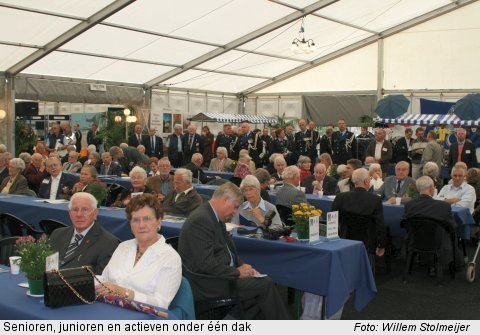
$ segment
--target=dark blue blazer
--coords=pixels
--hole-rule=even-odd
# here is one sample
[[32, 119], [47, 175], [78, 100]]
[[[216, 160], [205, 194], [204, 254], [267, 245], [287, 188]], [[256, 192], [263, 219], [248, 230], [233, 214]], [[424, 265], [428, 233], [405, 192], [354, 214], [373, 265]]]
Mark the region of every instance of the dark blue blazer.
[[[63, 187], [68, 187], [69, 191], [73, 186], [79, 179], [79, 178], [71, 174], [62, 172], [62, 176], [61, 176], [56, 195], [56, 199], [64, 199], [69, 197], [62, 192]], [[38, 198], [44, 198], [48, 199], [50, 197], [51, 179], [51, 175], [42, 181], [38, 193]]]

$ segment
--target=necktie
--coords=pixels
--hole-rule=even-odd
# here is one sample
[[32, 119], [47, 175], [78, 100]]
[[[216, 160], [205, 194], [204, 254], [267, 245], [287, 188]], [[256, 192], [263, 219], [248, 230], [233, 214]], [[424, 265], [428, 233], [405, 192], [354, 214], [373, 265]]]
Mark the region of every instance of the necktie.
[[151, 138], [151, 148], [152, 154], [155, 150], [155, 141], [153, 135]]
[[189, 144], [190, 149], [192, 149], [193, 141], [193, 137], [194, 136], [190, 135]]
[[400, 192], [401, 184], [401, 180], [398, 180], [397, 183], [396, 191], [397, 195], [397, 197]]
[[139, 134], [137, 136], [138, 142], [140, 145], [141, 141], [141, 138]]
[[461, 160], [462, 153], [463, 149], [463, 143], [459, 143], [458, 146], [458, 155], [457, 162], [460, 162]]
[[75, 234], [74, 240], [68, 247], [64, 257], [64, 261], [70, 257], [71, 256], [72, 256], [75, 250], [78, 246], [80, 242], [83, 238], [84, 236], [81, 234]]

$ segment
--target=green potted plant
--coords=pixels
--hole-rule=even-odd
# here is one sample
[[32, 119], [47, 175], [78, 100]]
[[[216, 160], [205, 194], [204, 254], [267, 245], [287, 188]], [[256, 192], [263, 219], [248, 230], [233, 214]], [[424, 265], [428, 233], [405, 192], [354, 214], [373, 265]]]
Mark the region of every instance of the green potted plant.
[[20, 265], [20, 271], [24, 272], [27, 278], [29, 286], [30, 295], [43, 295], [43, 275], [46, 269], [46, 258], [55, 252], [51, 247], [45, 234], [40, 239], [36, 240], [31, 236], [20, 237], [16, 242], [17, 253], [21, 256]]
[[100, 206], [107, 197], [108, 191], [107, 187], [105, 184], [97, 182], [93, 182], [86, 187], [85, 191], [93, 195], [97, 201], [97, 207], [99, 208]]
[[313, 206], [306, 203], [301, 203], [298, 205], [292, 205], [292, 219], [295, 223], [295, 230], [297, 234], [297, 238], [300, 240], [309, 240], [309, 218], [312, 216], [321, 216], [322, 212], [320, 209], [317, 209]]

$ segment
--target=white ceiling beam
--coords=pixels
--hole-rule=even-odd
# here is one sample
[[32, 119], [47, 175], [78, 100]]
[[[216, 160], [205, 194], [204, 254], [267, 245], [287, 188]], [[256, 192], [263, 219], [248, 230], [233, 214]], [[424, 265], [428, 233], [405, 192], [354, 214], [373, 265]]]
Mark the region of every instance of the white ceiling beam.
[[247, 95], [265, 88], [283, 80], [290, 78], [298, 74], [311, 69], [316, 66], [320, 65], [368, 45], [376, 42], [380, 39], [388, 37], [415, 26], [470, 4], [479, 0], [459, 0], [454, 3], [446, 5], [430, 12], [407, 21], [384, 31], [376, 35], [368, 37], [355, 43], [324, 56], [316, 59], [307, 64], [298, 67], [257, 85], [254, 86], [240, 93], [242, 95]]
[[176, 76], [205, 62], [240, 46], [248, 42], [268, 33], [300, 18], [338, 1], [339, 0], [320, 0], [311, 5], [306, 7], [300, 11], [295, 12], [286, 16], [267, 25], [237, 39], [225, 45], [192, 60], [184, 64], [181, 68], [172, 70], [145, 83], [147, 87], [150, 87], [156, 85]]
[[135, 1], [136, 0], [116, 0], [116, 1], [107, 6], [83, 21], [45, 45], [42, 49], [36, 51], [5, 71], [13, 76], [17, 74], [32, 64], [41, 59], [53, 51], [57, 49], [77, 36], [114, 14]]

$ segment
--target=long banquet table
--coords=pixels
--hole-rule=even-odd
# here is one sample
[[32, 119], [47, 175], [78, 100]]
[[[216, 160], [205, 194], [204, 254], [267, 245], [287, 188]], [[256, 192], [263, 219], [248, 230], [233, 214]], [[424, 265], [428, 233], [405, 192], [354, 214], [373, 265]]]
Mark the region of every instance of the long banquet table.
[[[54, 309], [45, 306], [42, 298], [27, 296], [27, 289], [17, 285], [27, 281], [23, 274], [13, 275], [9, 271], [0, 273], [0, 287], [2, 287], [2, 297], [0, 300], [0, 319], [5, 320], [159, 320], [159, 318], [148, 314], [129, 310], [114, 306], [105, 303], [97, 302], [91, 305], [78, 305], [66, 306]], [[176, 315], [170, 311], [166, 311], [168, 314], [168, 319], [177, 319]]]
[[[377, 291], [365, 248], [361, 242], [341, 239], [330, 241], [323, 239], [321, 243], [313, 245], [298, 242], [294, 243], [288, 243], [282, 240], [273, 241], [243, 237], [234, 235], [234, 239], [241, 257], [260, 271], [269, 275], [277, 283], [327, 297], [327, 317], [331, 316], [348, 300], [351, 293], [355, 292], [354, 306], [360, 311], [375, 295]], [[0, 196], [0, 212], [7, 212], [12, 213], [36, 227], [41, 219], [50, 218], [70, 224], [68, 213], [67, 204], [52, 204], [41, 202], [33, 202], [37, 198], [6, 196]], [[115, 210], [102, 207], [99, 212], [98, 221], [104, 228], [123, 240], [133, 238], [124, 210]], [[167, 237], [180, 235], [181, 224], [165, 221], [162, 224], [162, 234]]]

